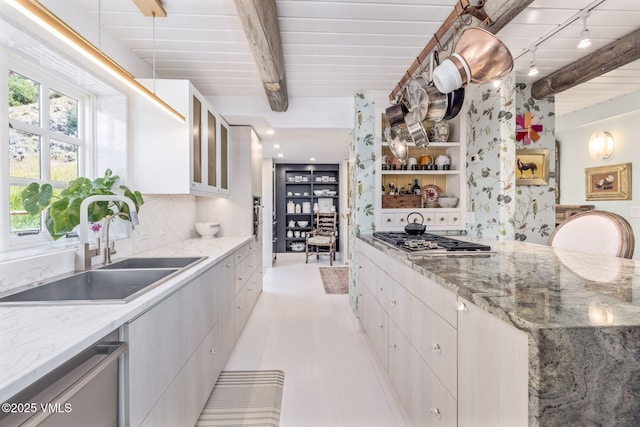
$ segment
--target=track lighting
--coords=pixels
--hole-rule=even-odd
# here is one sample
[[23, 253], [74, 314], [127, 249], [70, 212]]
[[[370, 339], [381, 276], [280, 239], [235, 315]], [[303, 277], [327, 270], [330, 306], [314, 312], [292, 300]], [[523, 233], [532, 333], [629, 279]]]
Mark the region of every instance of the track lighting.
[[578, 45], [578, 49], [579, 48], [583, 49], [588, 47], [591, 45], [589, 28], [588, 30], [587, 25], [587, 19], [590, 15], [590, 12], [587, 11], [582, 17], [583, 21], [583, 28], [580, 35], [580, 40]]
[[532, 54], [532, 58], [530, 64], [528, 75], [530, 76], [534, 76], [538, 74], [539, 72], [536, 66], [535, 57], [536, 46], [531, 49]]

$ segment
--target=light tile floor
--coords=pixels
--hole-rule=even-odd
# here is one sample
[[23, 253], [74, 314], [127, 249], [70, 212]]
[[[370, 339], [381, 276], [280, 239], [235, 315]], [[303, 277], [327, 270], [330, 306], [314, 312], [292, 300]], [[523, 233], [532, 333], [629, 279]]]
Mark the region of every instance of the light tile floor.
[[328, 295], [324, 293], [318, 267], [329, 264], [327, 256], [305, 265], [304, 258], [283, 258], [276, 261], [276, 266], [267, 270], [264, 277], [264, 290], [224, 370], [280, 369], [286, 373], [280, 425], [296, 427], [369, 427], [406, 426], [395, 396], [379, 365], [375, 360], [364, 332], [358, 330], [357, 322], [350, 308], [347, 295]]

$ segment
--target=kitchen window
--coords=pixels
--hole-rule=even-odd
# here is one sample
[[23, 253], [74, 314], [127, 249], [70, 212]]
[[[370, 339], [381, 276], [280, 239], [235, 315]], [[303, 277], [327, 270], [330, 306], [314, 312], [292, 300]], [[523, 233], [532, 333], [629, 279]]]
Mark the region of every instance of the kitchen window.
[[49, 183], [54, 187], [54, 195], [67, 186], [68, 182], [86, 174], [83, 160], [89, 150], [86, 134], [86, 117], [90, 116], [86, 108], [91, 104], [90, 97], [80, 89], [52, 76], [30, 64], [23, 64], [17, 59], [15, 62], [9, 61], [2, 83], [7, 88], [8, 140], [3, 149], [8, 151], [8, 161], [2, 164], [3, 181], [7, 178], [9, 185], [2, 188], [4, 202], [2, 244], [3, 251], [41, 244], [51, 241], [44, 225], [44, 214], [37, 217], [27, 214], [22, 207], [21, 193], [30, 182]]

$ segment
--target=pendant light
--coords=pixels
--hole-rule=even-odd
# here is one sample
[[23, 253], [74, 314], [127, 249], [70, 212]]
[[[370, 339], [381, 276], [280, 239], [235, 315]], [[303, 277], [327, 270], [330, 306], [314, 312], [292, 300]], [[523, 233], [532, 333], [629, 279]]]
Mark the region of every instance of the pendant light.
[[529, 73], [528, 71], [528, 76], [534, 76], [538, 74], [539, 72], [537, 68], [535, 58], [535, 54], [537, 47], [538, 46], [534, 46], [531, 50], [530, 48], [532, 54], [532, 58], [530, 62]]
[[587, 19], [590, 15], [590, 11], [586, 11], [582, 16], [583, 23], [583, 27], [580, 36], [580, 40], [577, 47], [581, 49], [587, 48], [591, 45], [589, 28], [588, 30], [587, 25]]
[[90, 61], [115, 78], [179, 121], [185, 123], [185, 117], [141, 84], [128, 72], [112, 59], [74, 30], [49, 10], [35, 0], [4, 0], [10, 5]]

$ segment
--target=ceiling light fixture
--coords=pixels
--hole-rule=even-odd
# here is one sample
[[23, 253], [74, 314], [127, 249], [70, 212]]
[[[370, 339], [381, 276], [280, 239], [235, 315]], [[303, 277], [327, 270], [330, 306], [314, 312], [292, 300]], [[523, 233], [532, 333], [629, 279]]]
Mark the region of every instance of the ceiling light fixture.
[[273, 144], [273, 148], [277, 149], [280, 148], [280, 144]]
[[590, 15], [590, 14], [589, 10], [583, 14], [582, 18], [583, 22], [583, 28], [580, 35], [580, 40], [577, 47], [581, 49], [587, 48], [591, 45], [589, 28], [588, 30], [587, 25], [587, 19]]
[[535, 58], [536, 46], [535, 46], [531, 49], [532, 57], [530, 63], [528, 75], [530, 76], [534, 76], [538, 74], [539, 72], [537, 68]]
[[48, 31], [66, 44], [136, 92], [181, 122], [185, 122], [185, 117], [141, 84], [128, 72], [108, 56], [61, 20], [54, 14], [35, 0], [4, 0], [9, 4], [40, 26]]
[[267, 135], [274, 135], [275, 131], [272, 129], [267, 129], [266, 132]]
[[310, 159], [310, 161], [314, 161], [317, 159], [314, 157], [310, 157], [309, 161]]
[[281, 158], [284, 157], [283, 153], [279, 153], [278, 152], [277, 157]]

